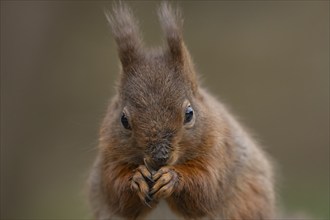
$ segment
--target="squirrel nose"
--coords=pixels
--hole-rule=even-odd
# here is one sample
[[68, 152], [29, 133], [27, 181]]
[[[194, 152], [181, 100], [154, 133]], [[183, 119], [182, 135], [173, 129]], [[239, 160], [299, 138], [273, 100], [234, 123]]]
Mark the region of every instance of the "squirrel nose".
[[161, 145], [157, 145], [152, 151], [151, 156], [154, 163], [159, 167], [164, 166], [168, 160], [169, 158], [169, 151], [167, 146]]
[[171, 144], [168, 140], [164, 139], [166, 140], [156, 141], [158, 142], [149, 143], [147, 146], [147, 153], [149, 156], [151, 160], [150, 162], [154, 165], [155, 170], [157, 170], [161, 167], [165, 165], [166, 165], [169, 160], [171, 151]]
[[165, 165], [168, 159], [169, 158], [167, 154], [163, 154], [162, 152], [157, 152], [153, 157], [154, 162], [160, 167]]

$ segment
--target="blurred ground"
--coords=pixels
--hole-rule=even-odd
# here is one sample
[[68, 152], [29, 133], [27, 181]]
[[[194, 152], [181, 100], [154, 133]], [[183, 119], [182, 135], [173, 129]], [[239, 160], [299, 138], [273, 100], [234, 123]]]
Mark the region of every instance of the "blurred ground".
[[[118, 70], [118, 61], [114, 43], [102, 9], [111, 7], [111, 2], [99, 1], [1, 1], [1, 219], [90, 219], [84, 192], [85, 180], [96, 152], [99, 125], [104, 113], [109, 98], [113, 93], [113, 88]], [[185, 1], [179, 3], [184, 12], [185, 24], [184, 31], [185, 39], [206, 87], [229, 105], [245, 124], [258, 134], [260, 140], [277, 163], [279, 176], [278, 189], [281, 205], [288, 212], [303, 211], [316, 218], [329, 219], [329, 1]], [[161, 33], [156, 17], [156, 8], [158, 1], [130, 2], [140, 21], [147, 43], [152, 46], [162, 44]]]

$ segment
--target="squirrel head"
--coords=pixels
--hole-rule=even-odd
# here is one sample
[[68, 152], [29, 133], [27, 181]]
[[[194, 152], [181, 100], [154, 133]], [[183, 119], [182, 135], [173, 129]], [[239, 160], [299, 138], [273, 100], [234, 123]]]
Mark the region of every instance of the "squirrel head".
[[120, 1], [113, 9], [111, 13], [106, 15], [111, 27], [116, 42], [121, 63], [121, 71], [117, 94], [114, 103], [110, 106], [103, 130], [103, 137], [107, 137], [105, 141], [112, 149], [111, 154], [119, 160], [125, 160], [125, 162], [139, 164], [144, 160], [155, 170], [162, 166], [175, 163], [194, 154], [195, 149], [201, 140], [201, 135], [203, 128], [203, 108], [196, 75], [189, 53], [183, 41], [182, 32], [182, 25], [183, 21], [180, 15], [180, 11], [172, 9], [167, 3], [162, 3], [158, 12], [159, 19], [168, 45], [161, 49], [146, 49], [143, 44], [137, 23], [130, 9]]

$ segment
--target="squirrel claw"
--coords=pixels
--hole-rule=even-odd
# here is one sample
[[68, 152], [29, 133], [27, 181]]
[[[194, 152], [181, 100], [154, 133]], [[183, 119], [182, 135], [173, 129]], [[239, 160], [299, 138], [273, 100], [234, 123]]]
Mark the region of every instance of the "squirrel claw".
[[149, 194], [148, 193], [145, 197], [144, 204], [150, 208], [152, 208], [151, 204], [150, 204], [153, 200], [152, 196]]
[[150, 194], [147, 194], [146, 197], [147, 202], [151, 202], [153, 199]]
[[150, 208], [152, 208], [152, 207], [149, 203], [148, 201], [144, 201], [144, 204]]
[[146, 179], [152, 183], [156, 182], [151, 178], [152, 177], [146, 176], [144, 177], [148, 178]]

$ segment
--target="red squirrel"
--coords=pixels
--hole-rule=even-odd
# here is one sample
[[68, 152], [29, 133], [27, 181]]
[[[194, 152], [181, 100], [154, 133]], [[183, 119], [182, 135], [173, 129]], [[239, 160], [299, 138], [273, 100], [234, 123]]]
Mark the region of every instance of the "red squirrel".
[[119, 217], [126, 219], [143, 219], [156, 207], [160, 200], [165, 200], [171, 210], [179, 217], [186, 219], [269, 219], [274, 217], [275, 201], [272, 164], [261, 148], [231, 114], [222, 103], [201, 87], [192, 60], [183, 40], [182, 27], [183, 23], [180, 11], [171, 7], [168, 3], [161, 3], [158, 13], [159, 18], [167, 43], [162, 49], [148, 49], [144, 47], [137, 22], [130, 9], [125, 3], [119, 2], [107, 16], [118, 50], [121, 66], [121, 71], [116, 93], [110, 103], [100, 131], [99, 151], [89, 179], [89, 198], [94, 217], [99, 220], [112, 219]]

